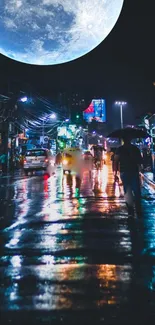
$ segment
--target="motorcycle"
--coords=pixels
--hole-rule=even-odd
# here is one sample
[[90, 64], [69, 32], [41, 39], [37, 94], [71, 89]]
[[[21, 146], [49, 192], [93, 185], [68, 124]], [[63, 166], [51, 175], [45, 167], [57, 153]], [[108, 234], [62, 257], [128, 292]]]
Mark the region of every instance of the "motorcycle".
[[96, 169], [98, 170], [102, 168], [102, 161], [98, 159], [94, 159], [96, 160], [94, 161]]

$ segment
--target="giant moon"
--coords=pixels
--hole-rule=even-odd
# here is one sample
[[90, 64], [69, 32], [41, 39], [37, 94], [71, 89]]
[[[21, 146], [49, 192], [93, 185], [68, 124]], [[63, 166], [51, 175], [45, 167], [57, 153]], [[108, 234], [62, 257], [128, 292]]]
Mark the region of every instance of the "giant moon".
[[112, 29], [117, 21], [123, 5], [124, 0], [0, 0], [0, 53], [12, 59], [25, 63], [37, 65], [53, 65], [68, 62], [78, 58], [86, 54], [95, 48], [105, 39]]

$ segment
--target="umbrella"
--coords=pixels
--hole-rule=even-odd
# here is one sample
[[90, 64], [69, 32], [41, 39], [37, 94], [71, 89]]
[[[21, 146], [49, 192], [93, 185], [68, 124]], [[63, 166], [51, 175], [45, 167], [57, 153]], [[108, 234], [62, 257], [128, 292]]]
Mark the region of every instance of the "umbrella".
[[107, 136], [110, 138], [121, 138], [128, 137], [132, 139], [141, 138], [146, 138], [151, 136], [144, 130], [138, 128], [134, 128], [128, 127], [129, 128], [119, 129], [112, 132]]

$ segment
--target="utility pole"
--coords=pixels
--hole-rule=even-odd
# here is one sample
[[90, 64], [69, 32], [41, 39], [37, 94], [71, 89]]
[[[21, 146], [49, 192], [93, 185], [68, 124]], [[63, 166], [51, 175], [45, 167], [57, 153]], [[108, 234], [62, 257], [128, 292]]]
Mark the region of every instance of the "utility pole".
[[44, 144], [44, 127], [45, 127], [44, 123], [44, 119], [43, 119], [42, 132], [43, 142]]
[[17, 108], [16, 104], [19, 97], [19, 93], [17, 91], [17, 93], [12, 95], [12, 96], [8, 102], [7, 107], [7, 111], [6, 126], [6, 133], [7, 133], [5, 146], [5, 150], [7, 157], [7, 172], [10, 168], [10, 159], [12, 155], [12, 147], [11, 138], [10, 136], [12, 132], [12, 123], [14, 119], [14, 115]]

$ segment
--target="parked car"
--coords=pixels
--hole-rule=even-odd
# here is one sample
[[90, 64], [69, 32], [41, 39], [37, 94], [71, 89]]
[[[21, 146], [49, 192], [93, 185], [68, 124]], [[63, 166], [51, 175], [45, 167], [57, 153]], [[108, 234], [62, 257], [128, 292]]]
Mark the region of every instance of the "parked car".
[[54, 167], [55, 163], [55, 160], [50, 151], [51, 150], [45, 149], [31, 149], [33, 150], [28, 150], [25, 154], [23, 167], [24, 169], [25, 174], [27, 174], [32, 171], [42, 170], [45, 171], [50, 172], [50, 168]]

